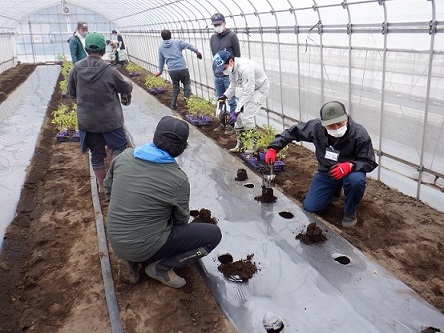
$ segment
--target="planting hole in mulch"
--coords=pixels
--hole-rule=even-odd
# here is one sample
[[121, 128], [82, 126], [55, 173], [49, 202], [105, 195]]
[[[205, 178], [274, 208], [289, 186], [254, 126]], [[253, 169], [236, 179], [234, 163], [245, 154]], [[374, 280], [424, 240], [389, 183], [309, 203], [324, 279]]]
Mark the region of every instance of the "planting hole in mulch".
[[[203, 208], [200, 210], [199, 211], [197, 216], [193, 215], [191, 216], [195, 216], [195, 218], [190, 222], [205, 223], [217, 224], [218, 221], [217, 218], [211, 216], [211, 211], [208, 209]], [[191, 215], [191, 211], [190, 214]]]
[[304, 232], [300, 232], [295, 238], [300, 240], [304, 243], [310, 245], [308, 244], [312, 244], [321, 243], [328, 239], [327, 238], [323, 233], [321, 229], [317, 226], [315, 222], [311, 222], [307, 227], [307, 229], [305, 233]]
[[[259, 269], [257, 268], [256, 263], [252, 261], [254, 254], [247, 255], [247, 259], [241, 259], [237, 261], [229, 261], [229, 256], [233, 257], [229, 254], [225, 254], [223, 258], [229, 262], [225, 263], [222, 263], [218, 266], [218, 270], [224, 275], [224, 277], [231, 281], [236, 282], [245, 282], [252, 278]], [[220, 258], [219, 256], [219, 261], [221, 261]]]
[[272, 188], [268, 188], [264, 186], [262, 186], [262, 195], [260, 196], [256, 196], [255, 195], [254, 200], [258, 201], [262, 203], [272, 203], [276, 202], [277, 198], [273, 193], [273, 189]]
[[420, 333], [435, 333], [442, 332], [441, 330], [433, 327], [429, 327], [425, 329]]
[[294, 215], [290, 212], [282, 211], [284, 212], [279, 212], [279, 215], [284, 218], [286, 219], [290, 219], [294, 217]]
[[245, 187], [250, 188], [254, 188], [254, 184], [250, 183], [246, 184], [244, 184]]
[[231, 254], [227, 253], [228, 254], [223, 254], [218, 256], [218, 259], [221, 264], [227, 264], [233, 262], [233, 258]]
[[337, 256], [334, 260], [343, 265], [346, 265], [350, 264], [351, 260], [346, 256], [344, 256], [340, 255], [342, 256]]
[[247, 170], [242, 168], [237, 170], [237, 177], [234, 179], [237, 181], [244, 181], [248, 179]]
[[197, 210], [190, 210], [190, 216], [196, 217], [199, 216], [199, 211]]
[[284, 328], [285, 326], [282, 320], [275, 314], [268, 311], [266, 311], [262, 322], [265, 329], [266, 329], [267, 333], [277, 333], [281, 332]]

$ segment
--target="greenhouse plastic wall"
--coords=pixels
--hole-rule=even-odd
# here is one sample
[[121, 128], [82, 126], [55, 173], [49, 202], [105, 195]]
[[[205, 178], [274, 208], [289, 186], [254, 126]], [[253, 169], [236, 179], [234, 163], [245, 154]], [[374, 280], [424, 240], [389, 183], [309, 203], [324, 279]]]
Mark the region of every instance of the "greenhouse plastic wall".
[[[184, 51], [193, 83], [193, 93], [213, 101], [215, 100], [209, 40], [214, 31], [209, 17], [217, 11], [226, 15], [227, 27], [237, 32], [240, 41], [242, 57], [251, 58], [264, 67], [271, 83], [271, 91], [265, 107], [257, 120], [260, 126], [268, 124], [280, 130], [300, 121], [305, 121], [318, 116], [320, 106], [331, 99], [343, 101], [352, 117], [368, 129], [377, 152], [380, 167], [370, 175], [443, 211], [443, 195], [432, 185], [444, 186], [444, 78], [444, 41], [441, 21], [444, 16], [444, 2], [435, 0], [307, 0], [184, 1], [147, 1], [137, 0], [122, 2], [105, 1], [94, 3], [82, 0], [69, 3], [70, 14], [64, 15], [65, 2], [45, 0], [41, 5], [35, 3], [21, 15], [17, 22], [10, 19], [13, 15], [7, 11], [0, 18], [0, 31], [17, 32], [17, 47], [19, 57], [26, 54], [26, 61], [35, 61], [42, 56], [45, 61], [55, 60], [59, 49], [48, 50], [42, 55], [27, 45], [39, 35], [59, 29], [60, 33], [56, 40], [63, 44], [78, 20], [97, 21], [97, 25], [90, 27], [90, 31], [101, 31], [107, 36], [112, 27], [116, 27], [124, 37], [130, 59], [152, 72], [156, 72], [161, 29], [171, 29], [174, 38], [184, 40], [196, 46], [205, 56], [200, 62], [192, 52]], [[70, 29], [65, 28], [68, 15], [71, 22]], [[1, 57], [12, 59], [13, 55], [7, 53]], [[29, 29], [29, 21], [36, 31]], [[163, 77], [168, 80], [168, 73], [164, 72]]]

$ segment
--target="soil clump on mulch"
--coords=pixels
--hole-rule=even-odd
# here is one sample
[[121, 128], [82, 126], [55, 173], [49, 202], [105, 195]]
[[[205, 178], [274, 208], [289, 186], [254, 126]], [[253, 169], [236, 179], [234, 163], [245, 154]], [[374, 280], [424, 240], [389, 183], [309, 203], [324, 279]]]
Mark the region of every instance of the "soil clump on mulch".
[[262, 203], [272, 203], [276, 202], [277, 198], [278, 197], [274, 196], [274, 192], [272, 188], [268, 188], [264, 186], [262, 186], [262, 193], [260, 196], [256, 196], [255, 195], [254, 200], [258, 201]]
[[201, 210], [200, 208], [198, 215], [191, 221], [194, 223], [206, 223], [217, 224], [218, 220], [217, 218], [213, 217], [211, 211], [208, 209], [202, 208]]
[[244, 181], [248, 179], [247, 170], [242, 168], [237, 170], [237, 176], [235, 178], [236, 181]]
[[327, 240], [327, 238], [324, 234], [322, 230], [319, 226], [317, 226], [316, 222], [311, 222], [307, 227], [306, 232], [301, 232], [294, 238], [301, 240], [303, 243], [308, 245], [321, 243]]
[[245, 282], [251, 279], [258, 270], [256, 263], [252, 261], [254, 254], [249, 254], [251, 255], [247, 255], [246, 259], [242, 259], [235, 261], [230, 261], [225, 258], [229, 258], [226, 254], [224, 259], [218, 258], [221, 263], [218, 267], [218, 270], [223, 274], [225, 278], [235, 282]]

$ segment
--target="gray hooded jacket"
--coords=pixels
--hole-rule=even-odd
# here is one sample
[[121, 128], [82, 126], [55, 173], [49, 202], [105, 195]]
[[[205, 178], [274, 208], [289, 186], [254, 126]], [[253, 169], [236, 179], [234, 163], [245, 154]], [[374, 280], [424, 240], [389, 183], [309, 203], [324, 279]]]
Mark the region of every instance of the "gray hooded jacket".
[[119, 94], [129, 94], [132, 90], [132, 84], [128, 81], [113, 67], [102, 59], [91, 56], [88, 57], [76, 63], [70, 73], [68, 81], [68, 92], [70, 96], [77, 99], [77, 114], [79, 129], [87, 132], [100, 133], [108, 132], [123, 127], [124, 119]]

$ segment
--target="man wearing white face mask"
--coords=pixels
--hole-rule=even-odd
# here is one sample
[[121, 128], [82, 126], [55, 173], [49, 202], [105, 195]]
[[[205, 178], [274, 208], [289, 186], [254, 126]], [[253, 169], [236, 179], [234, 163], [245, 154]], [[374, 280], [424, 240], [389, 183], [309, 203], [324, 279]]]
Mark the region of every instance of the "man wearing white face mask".
[[[235, 32], [227, 28], [226, 27], [226, 23], [224, 15], [220, 13], [216, 13], [211, 18], [212, 24], [214, 27], [215, 33], [211, 36], [210, 41], [211, 52], [213, 57], [220, 51], [227, 51], [235, 57], [239, 57], [241, 56], [239, 40]], [[216, 73], [216, 69], [213, 64], [215, 91], [217, 97], [221, 96], [228, 88], [230, 83], [229, 76], [224, 73]], [[231, 134], [235, 132], [232, 126], [225, 123], [225, 119], [222, 114], [221, 123], [214, 131], [219, 132], [225, 131], [225, 134]], [[233, 97], [227, 101], [230, 108], [230, 115], [236, 110], [236, 99]]]
[[[234, 95], [237, 100], [237, 105], [235, 110], [230, 116], [227, 124], [234, 125], [236, 131], [237, 143], [235, 147], [229, 150], [231, 152], [241, 152], [247, 150], [255, 150], [256, 122], [255, 118], [268, 96], [270, 87], [269, 81], [263, 68], [253, 60], [233, 57], [228, 51], [219, 51], [213, 59], [216, 68], [215, 73], [223, 73], [229, 76], [230, 84], [226, 91], [219, 97], [219, 101], [232, 98]], [[250, 137], [250, 141], [249, 146], [245, 146], [244, 141], [245, 136]]]
[[87, 57], [87, 54], [85, 50], [85, 39], [88, 34], [88, 26], [86, 22], [78, 22], [77, 28], [72, 37], [68, 40], [71, 56], [72, 62], [75, 63]]
[[303, 204], [305, 210], [311, 212], [321, 212], [330, 204], [335, 194], [339, 192], [344, 188], [345, 199], [342, 226], [346, 228], [354, 227], [357, 222], [356, 209], [364, 194], [366, 185], [366, 174], [374, 170], [377, 166], [371, 138], [363, 126], [355, 122], [346, 112], [345, 106], [341, 102], [333, 101], [322, 105], [320, 112], [320, 118], [314, 119], [307, 122], [294, 125], [280, 134], [269, 144], [265, 159], [267, 163], [275, 162], [277, 152], [293, 141], [302, 141], [314, 143], [315, 151], [318, 162], [318, 170], [313, 179]]

